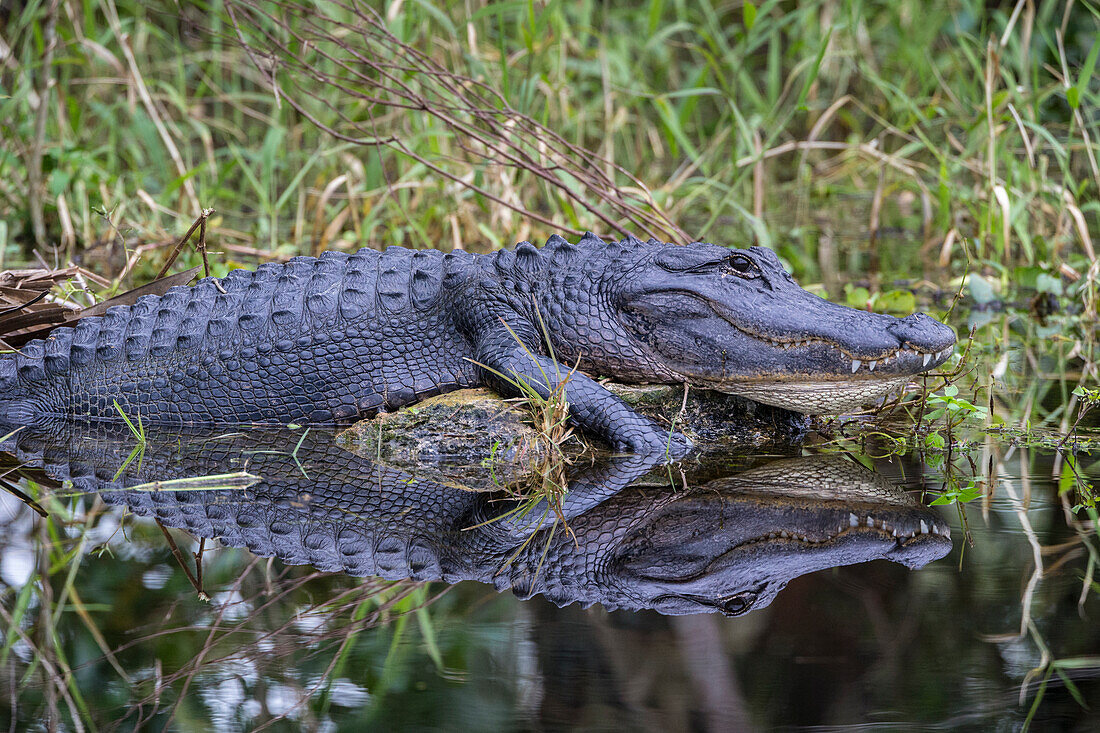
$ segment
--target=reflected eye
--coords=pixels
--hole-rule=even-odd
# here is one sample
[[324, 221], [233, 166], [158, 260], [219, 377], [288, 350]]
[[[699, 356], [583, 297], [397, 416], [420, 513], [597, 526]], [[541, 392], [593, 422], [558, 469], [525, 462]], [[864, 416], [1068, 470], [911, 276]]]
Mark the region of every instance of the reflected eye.
[[759, 271], [755, 263], [748, 257], [741, 255], [732, 255], [728, 260], [729, 266], [735, 273], [742, 277], [749, 278], [754, 278], [759, 276]]
[[721, 600], [716, 605], [720, 612], [727, 616], [736, 616], [746, 612], [755, 600], [758, 594], [757, 591], [746, 591]]
[[682, 601], [708, 608], [714, 609], [728, 617], [739, 616], [751, 611], [764, 586], [754, 589], [740, 592], [725, 598], [716, 599], [694, 594], [671, 594], [659, 596], [653, 600], [653, 607], [665, 613], [685, 612], [670, 610], [677, 607], [684, 609]]

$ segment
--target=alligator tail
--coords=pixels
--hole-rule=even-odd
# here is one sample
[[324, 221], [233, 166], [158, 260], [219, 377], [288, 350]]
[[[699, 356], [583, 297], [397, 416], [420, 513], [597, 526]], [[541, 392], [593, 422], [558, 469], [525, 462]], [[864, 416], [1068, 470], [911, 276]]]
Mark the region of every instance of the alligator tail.
[[30, 424], [44, 411], [50, 411], [48, 402], [62, 391], [56, 388], [59, 381], [66, 381], [69, 365], [68, 353], [73, 333], [72, 328], [57, 328], [47, 340], [33, 340], [14, 353], [0, 354], [0, 426]]

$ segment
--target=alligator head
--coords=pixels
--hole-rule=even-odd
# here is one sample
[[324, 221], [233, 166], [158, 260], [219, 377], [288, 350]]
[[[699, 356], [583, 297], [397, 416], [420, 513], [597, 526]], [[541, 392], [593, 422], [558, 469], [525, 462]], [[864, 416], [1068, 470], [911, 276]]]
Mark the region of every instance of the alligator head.
[[947, 554], [952, 547], [948, 526], [934, 510], [920, 505], [886, 479], [841, 456], [812, 456], [777, 461], [676, 495], [646, 511], [628, 532], [622, 533], [600, 568], [600, 585], [619, 591], [605, 605], [649, 608], [672, 615], [717, 611], [733, 617], [768, 605], [789, 580], [817, 570], [884, 558], [915, 569]]
[[[681, 246], [631, 239], [607, 246], [619, 252], [599, 277], [611, 315], [599, 327], [616, 331], [620, 342], [610, 352], [593, 343], [590, 353], [591, 369], [612, 375], [651, 381], [680, 381], [748, 397], [757, 401], [809, 414], [831, 413], [867, 405], [902, 387], [912, 376], [938, 366], [949, 358], [956, 340], [952, 329], [921, 312], [902, 318], [844, 307], [816, 296], [799, 287], [770, 250], [759, 247], [733, 250], [703, 242]], [[623, 352], [637, 365], [632, 373], [620, 375]]]

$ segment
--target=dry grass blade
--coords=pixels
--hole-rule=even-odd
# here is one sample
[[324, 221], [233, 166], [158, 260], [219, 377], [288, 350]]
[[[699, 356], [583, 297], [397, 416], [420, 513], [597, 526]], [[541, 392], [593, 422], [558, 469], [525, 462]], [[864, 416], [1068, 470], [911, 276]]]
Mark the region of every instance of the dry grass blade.
[[[51, 331], [59, 325], [70, 324], [81, 318], [102, 315], [113, 306], [132, 305], [140, 298], [147, 295], [162, 295], [173, 287], [190, 283], [201, 269], [208, 276], [209, 270], [205, 238], [207, 221], [214, 209], [204, 209], [181, 239], [179, 239], [155, 280], [88, 307], [81, 308], [76, 304], [54, 298], [47, 300], [50, 290], [73, 281], [94, 282], [105, 287], [110, 284], [87, 270], [73, 266], [62, 269], [37, 269], [0, 272], [0, 350], [16, 350], [32, 339], [47, 337]], [[203, 260], [203, 265], [166, 277], [166, 274], [196, 230], [200, 232], [197, 245]]]
[[36, 269], [0, 272], [0, 350], [17, 349], [31, 339], [44, 337], [55, 327], [71, 319], [78, 312], [75, 305], [45, 299], [49, 292], [56, 286], [88, 273], [78, 266], [55, 270]]
[[190, 269], [152, 282], [132, 289], [119, 295], [82, 310], [74, 318], [103, 315], [111, 307], [122, 305], [132, 305], [141, 297], [148, 295], [162, 295], [175, 286], [188, 284], [202, 270], [201, 265]]
[[35, 500], [12, 483], [8, 481], [4, 478], [0, 476], [0, 488], [13, 495], [43, 518], [49, 517], [49, 513]]

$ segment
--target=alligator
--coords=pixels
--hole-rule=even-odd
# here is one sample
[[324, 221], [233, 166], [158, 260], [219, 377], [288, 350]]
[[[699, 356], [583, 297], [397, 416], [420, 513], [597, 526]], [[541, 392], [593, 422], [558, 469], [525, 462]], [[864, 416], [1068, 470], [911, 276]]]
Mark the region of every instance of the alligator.
[[730, 249], [703, 242], [681, 246], [633, 238], [608, 243], [589, 233], [574, 245], [555, 235], [540, 249], [527, 242], [487, 255], [389, 247], [385, 251], [331, 252], [233, 272], [109, 309], [102, 317], [87, 317], [0, 359], [0, 415], [9, 424], [31, 424], [45, 416], [180, 425], [348, 423], [440, 393], [480, 384], [516, 396], [525, 384], [547, 398], [564, 381], [570, 419], [622, 452], [683, 454], [691, 448], [688, 439], [637, 414], [595, 380], [601, 376], [629, 382], [687, 384], [728, 392], [803, 413], [837, 412], [881, 399], [918, 373], [944, 363], [954, 348], [953, 330], [920, 312], [901, 319], [837, 305], [801, 289], [768, 248]]
[[[609, 609], [653, 609], [668, 615], [714, 612], [735, 616], [766, 606], [790, 579], [817, 570], [884, 558], [917, 569], [951, 550], [950, 529], [935, 510], [918, 504], [886, 479], [843, 456], [820, 455], [777, 460], [690, 489], [669, 487], [667, 471], [650, 472], [660, 458], [624, 454], [577, 470], [556, 512], [537, 505], [521, 516], [514, 503], [492, 493], [466, 491], [423, 480], [341, 450], [320, 430], [219, 432], [211, 429], [150, 430], [139, 459], [132, 455], [134, 439], [126, 427], [107, 424], [67, 424], [47, 434], [27, 429], [3, 446], [56, 481], [70, 481], [75, 492], [98, 492], [106, 501], [174, 527], [292, 565], [311, 565], [320, 570], [398, 580], [488, 583], [526, 599], [539, 594], [559, 606], [600, 604]], [[177, 480], [243, 471], [259, 479], [246, 489], [165, 490]], [[564, 517], [569, 531], [554, 522]]]

